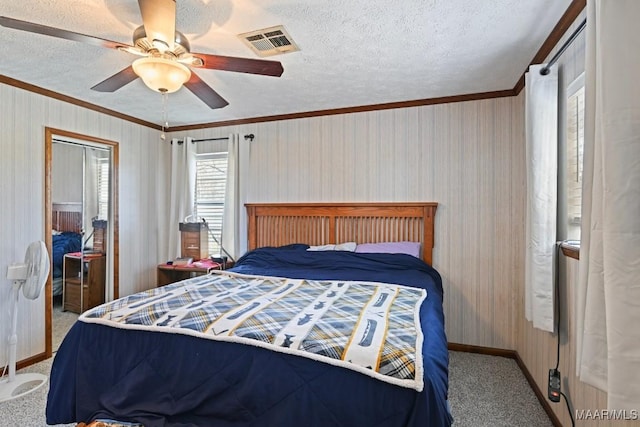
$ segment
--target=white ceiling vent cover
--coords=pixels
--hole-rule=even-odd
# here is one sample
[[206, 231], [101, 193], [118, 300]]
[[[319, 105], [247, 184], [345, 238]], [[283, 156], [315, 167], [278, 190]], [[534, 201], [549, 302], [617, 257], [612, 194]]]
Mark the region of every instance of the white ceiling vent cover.
[[264, 57], [285, 53], [292, 52], [300, 50], [282, 25], [240, 34], [237, 36], [259, 56]]

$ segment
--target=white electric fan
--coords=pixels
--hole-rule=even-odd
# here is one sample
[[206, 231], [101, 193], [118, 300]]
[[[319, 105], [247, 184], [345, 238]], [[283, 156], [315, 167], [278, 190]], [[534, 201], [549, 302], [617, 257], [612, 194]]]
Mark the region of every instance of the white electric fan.
[[7, 278], [13, 281], [11, 299], [14, 303], [11, 318], [11, 331], [8, 338], [9, 358], [9, 377], [0, 379], [0, 402], [11, 400], [25, 395], [37, 389], [46, 383], [47, 379], [45, 375], [36, 373], [16, 374], [17, 322], [19, 292], [21, 288], [25, 297], [32, 300], [37, 299], [45, 285], [49, 273], [50, 263], [46, 245], [41, 241], [37, 241], [30, 244], [26, 252], [24, 263], [20, 264], [13, 264], [8, 267]]

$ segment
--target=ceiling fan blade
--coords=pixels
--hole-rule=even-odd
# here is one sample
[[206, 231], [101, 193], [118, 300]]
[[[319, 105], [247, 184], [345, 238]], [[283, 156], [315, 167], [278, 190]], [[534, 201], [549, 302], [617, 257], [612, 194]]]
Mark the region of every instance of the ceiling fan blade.
[[228, 105], [228, 102], [197, 76], [196, 74], [192, 72], [189, 81], [183, 85], [193, 93], [212, 109], [222, 108]]
[[284, 71], [281, 63], [277, 61], [225, 56], [215, 55], [196, 53], [192, 53], [193, 56], [202, 60], [204, 64], [192, 64], [192, 66], [202, 68], [221, 70], [263, 75], [269, 76], [280, 77]]
[[108, 78], [92, 87], [91, 89], [96, 91], [103, 92], [113, 92], [117, 90], [136, 79], [138, 77], [133, 70], [132, 65], [126, 68]]
[[138, 0], [140, 10], [147, 38], [152, 42], [157, 39], [167, 45], [168, 50], [172, 50], [174, 46], [175, 34], [176, 10], [176, 5], [175, 0]]
[[9, 28], [65, 39], [80, 42], [86, 43], [97, 46], [116, 49], [124, 47], [133, 47], [125, 43], [121, 43], [82, 34], [70, 31], [19, 20], [2, 16], [0, 16], [0, 25]]

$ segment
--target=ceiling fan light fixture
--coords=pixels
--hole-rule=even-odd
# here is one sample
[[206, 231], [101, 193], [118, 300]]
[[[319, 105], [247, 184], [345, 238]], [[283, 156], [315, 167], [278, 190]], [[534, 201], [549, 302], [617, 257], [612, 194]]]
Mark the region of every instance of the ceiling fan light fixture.
[[148, 57], [135, 60], [132, 65], [134, 71], [143, 81], [147, 87], [157, 92], [164, 93], [173, 93], [180, 89], [191, 77], [191, 71], [184, 65], [174, 60], [158, 57]]

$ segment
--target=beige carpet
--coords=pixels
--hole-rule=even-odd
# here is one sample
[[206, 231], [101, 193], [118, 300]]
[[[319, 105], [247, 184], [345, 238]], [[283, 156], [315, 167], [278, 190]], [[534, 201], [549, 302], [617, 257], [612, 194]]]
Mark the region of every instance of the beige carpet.
[[[45, 413], [46, 399], [49, 387], [48, 383], [31, 393], [19, 399], [6, 402], [0, 403], [0, 426], [5, 427], [36, 427], [47, 426], [45, 419]], [[78, 314], [62, 311], [61, 297], [54, 297], [53, 311], [52, 314], [53, 321], [52, 326], [52, 349], [54, 356], [67, 332], [78, 318]], [[51, 369], [53, 358], [41, 362], [21, 370], [17, 373], [22, 373], [37, 372], [48, 376]], [[75, 424], [59, 425], [61, 426], [75, 426]]]
[[78, 318], [78, 314], [67, 311], [65, 312], [62, 311], [62, 300], [61, 296], [56, 296], [53, 301], [52, 324], [52, 351], [55, 353], [59, 347], [65, 335]]

